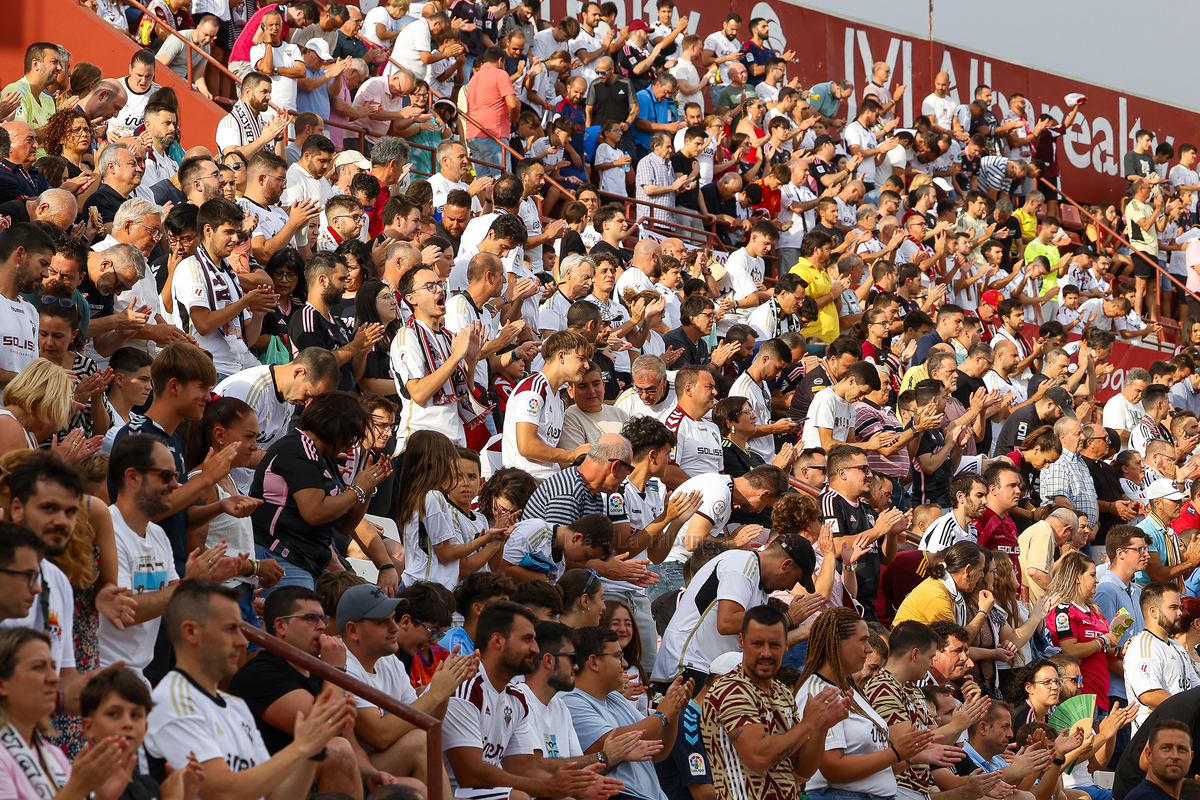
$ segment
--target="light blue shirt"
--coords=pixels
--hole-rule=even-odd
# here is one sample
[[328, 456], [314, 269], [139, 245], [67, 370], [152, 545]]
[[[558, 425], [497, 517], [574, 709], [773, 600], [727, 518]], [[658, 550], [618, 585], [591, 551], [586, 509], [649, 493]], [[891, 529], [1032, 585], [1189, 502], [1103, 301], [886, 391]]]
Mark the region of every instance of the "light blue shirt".
[[985, 773], [990, 773], [1002, 770], [1009, 766], [1002, 756], [998, 755], [990, 759], [986, 759], [973, 748], [968, 742], [964, 742], [962, 746], [965, 753], [977, 767], [983, 769]]
[[440, 645], [453, 654], [453, 648], [456, 646], [460, 647], [458, 655], [467, 655], [475, 652], [475, 647], [471, 638], [462, 627], [455, 627], [446, 631], [439, 643]]
[[[603, 702], [578, 688], [568, 692], [559, 694], [570, 711], [580, 745], [585, 752], [599, 739], [615, 729], [636, 724], [645, 720], [645, 716], [639, 713], [635, 705], [617, 692], [611, 692]], [[625, 786], [623, 794], [649, 800], [669, 800], [660, 787], [657, 774], [651, 762], [633, 762], [625, 761], [606, 774], [621, 780]]]
[[[1151, 551], [1160, 555], [1160, 563], [1164, 566], [1168, 566], [1172, 563], [1168, 556], [1169, 549], [1173, 549], [1178, 554], [1178, 541], [1173, 538], [1169, 541], [1167, 537], [1175, 537], [1153, 513], [1147, 515], [1135, 526], [1149, 535]], [[1134, 579], [1140, 586], [1144, 586], [1152, 581], [1148, 571], [1138, 571]]]
[[[676, 121], [676, 108], [672, 96], [668, 94], [661, 100], [656, 99], [651, 86], [638, 92], [636, 98], [638, 106], [638, 119], [647, 120], [653, 123], [665, 124]], [[639, 130], [635, 124], [632, 134], [635, 141], [647, 150], [653, 133]]]
[[[297, 90], [297, 113], [314, 112], [324, 120], [329, 118], [331, 109], [331, 103], [328, 93], [329, 85], [325, 84], [309, 91]], [[305, 65], [307, 77], [318, 77], [325, 74], [324, 69], [312, 70]]]
[[[1094, 599], [1096, 603], [1101, 609], [1106, 619], [1113, 620], [1121, 608], [1126, 609], [1133, 618], [1134, 623], [1119, 640], [1118, 645], [1123, 645], [1131, 638], [1142, 631], [1145, 627], [1140, 605], [1141, 587], [1132, 579], [1127, 587], [1122, 580], [1114, 574], [1107, 564], [1097, 568], [1098, 583]], [[1126, 700], [1124, 677], [1110, 672], [1109, 687], [1109, 696]]]

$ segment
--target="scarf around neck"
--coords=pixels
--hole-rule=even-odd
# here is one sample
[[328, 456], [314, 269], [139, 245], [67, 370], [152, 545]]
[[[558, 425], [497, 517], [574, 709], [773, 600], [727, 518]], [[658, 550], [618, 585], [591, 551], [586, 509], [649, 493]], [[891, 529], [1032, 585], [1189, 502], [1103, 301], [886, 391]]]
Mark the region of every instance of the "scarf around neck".
[[44, 800], [51, 800], [66, 784], [68, 779], [59, 762], [48, 753], [48, 748], [39, 731], [34, 731], [34, 745], [31, 749], [11, 723], [6, 723], [0, 730], [0, 744], [5, 748], [37, 792], [38, 796]]

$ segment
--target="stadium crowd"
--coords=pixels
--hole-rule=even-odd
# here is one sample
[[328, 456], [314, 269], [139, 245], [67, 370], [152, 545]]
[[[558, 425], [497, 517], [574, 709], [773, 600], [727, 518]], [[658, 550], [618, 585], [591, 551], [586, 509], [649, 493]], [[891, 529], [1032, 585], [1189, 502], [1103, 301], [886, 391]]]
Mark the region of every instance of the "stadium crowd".
[[[1077, 118], [1036, 115], [1016, 92], [998, 112], [988, 85], [959, 105], [943, 72], [909, 128], [894, 113], [906, 91], [880, 62], [867, 86], [787, 78], [796, 53], [772, 50], [770, 22], [733, 13], [702, 39], [670, 0], [657, 0], [656, 21], [618, 26], [614, 3], [582, 2], [579, 15], [544, 21], [534, 0], [230, 3], [213, 0], [79, 0], [138, 45], [125, 76], [107, 76], [54, 41], [29, 44], [23, 71], [0, 82], [0, 800], [413, 800], [436, 788], [444, 798], [742, 799], [1065, 800], [1198, 796], [1191, 738], [1200, 718], [1200, 305], [1165, 276], [1200, 293], [1197, 149], [1140, 130], [1113, 196], [1072, 229], [1058, 191], [1057, 142]], [[443, 770], [426, 762], [426, 730], [246, 639], [245, 623], [442, 723]], [[1156, 320], [1186, 316], [1174, 354], [1132, 370], [1103, 402], [1114, 345], [1166, 340]], [[168, 69], [229, 110], [214, 130], [184, 129], [179, 95], [155, 80]]]

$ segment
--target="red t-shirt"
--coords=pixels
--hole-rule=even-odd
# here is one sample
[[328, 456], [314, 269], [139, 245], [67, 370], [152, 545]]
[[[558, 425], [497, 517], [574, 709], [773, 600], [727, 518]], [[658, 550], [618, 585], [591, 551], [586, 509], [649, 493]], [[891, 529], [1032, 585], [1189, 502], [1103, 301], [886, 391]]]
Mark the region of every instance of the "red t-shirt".
[[1018, 586], [1021, 585], [1021, 571], [1018, 559], [1019, 551], [1017, 526], [1010, 515], [1002, 519], [993, 511], [985, 505], [982, 510], [982, 514], [975, 524], [978, 535], [978, 543], [983, 547], [1008, 554], [1011, 558]]
[[781, 197], [781, 190], [777, 189], [772, 190], [760, 179], [752, 182], [762, 188], [762, 201], [754, 207], [765, 210], [771, 218], [777, 217], [780, 211]]
[[379, 181], [380, 187], [380, 193], [375, 202], [373, 209], [369, 212], [368, 235], [373, 238], [378, 237], [386, 226], [383, 217], [383, 210], [384, 206], [391, 196], [390, 188]]
[[1178, 518], [1171, 523], [1171, 527], [1174, 533], [1180, 535], [1191, 529], [1200, 529], [1200, 514], [1189, 500], [1184, 505]]
[[[1099, 612], [1082, 608], [1073, 602], [1059, 605], [1048, 613], [1046, 621], [1054, 645], [1060, 647], [1063, 639], [1073, 639], [1080, 643], [1090, 642], [1102, 637], [1110, 631], [1108, 620]], [[1083, 683], [1082, 693], [1096, 694], [1096, 705], [1107, 712], [1109, 708], [1108, 692], [1110, 673], [1106, 655], [1099, 651], [1080, 661]]]
[[876, 597], [876, 610], [880, 620], [890, 622], [906, 596], [928, 577], [928, 567], [923, 550], [908, 550], [898, 552], [890, 565], [884, 568], [879, 580], [879, 590]]

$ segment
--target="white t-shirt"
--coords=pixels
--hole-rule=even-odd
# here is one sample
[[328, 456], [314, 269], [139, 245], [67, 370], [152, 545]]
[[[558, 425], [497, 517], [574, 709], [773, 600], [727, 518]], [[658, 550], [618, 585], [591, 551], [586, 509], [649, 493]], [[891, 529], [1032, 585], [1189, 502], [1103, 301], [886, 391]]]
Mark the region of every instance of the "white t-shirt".
[[[1125, 688], [1128, 698], [1140, 698], [1142, 694], [1162, 689], [1172, 696], [1197, 686], [1197, 676], [1186, 650], [1173, 639], [1162, 639], [1146, 629], [1130, 639], [1126, 646], [1124, 661]], [[1134, 733], [1146, 720], [1153, 709], [1143, 701], [1133, 724]]]
[[537, 555], [544, 565], [552, 567], [547, 579], [553, 584], [565, 570], [567, 565], [561, 554], [558, 559], [554, 559], [555, 527], [544, 520], [533, 518], [522, 520], [516, 524], [505, 543], [502, 553], [503, 561], [519, 567], [527, 554]]
[[0, 295], [0, 365], [0, 369], [19, 372], [39, 356], [40, 315], [31, 304], [18, 296], [14, 301]]
[[931, 93], [922, 102], [922, 114], [928, 116], [934, 124], [948, 131], [951, 130], [954, 110], [958, 104], [951, 96], [941, 97]]
[[199, 687], [190, 677], [177, 670], [171, 670], [152, 691], [154, 706], [149, 715], [144, 747], [149, 758], [164, 759], [174, 769], [186, 768], [190, 752], [202, 763], [215, 759], [223, 759], [231, 772], [241, 772], [267, 762], [271, 756], [263, 741], [254, 717], [244, 700], [221, 691], [214, 697]]
[[624, 270], [615, 285], [614, 296], [623, 297], [631, 290], [637, 293], [655, 289], [655, 284], [647, 274], [637, 267], [631, 267]]
[[[429, 66], [421, 60], [420, 53], [431, 53], [433, 49], [431, 31], [428, 21], [423, 18], [419, 18], [403, 27], [393, 41], [391, 57], [402, 66], [411, 70], [418, 79], [426, 80], [428, 76]], [[389, 77], [399, 69], [389, 62], [384, 71], [385, 77]]]
[[817, 393], [810, 406], [801, 437], [804, 448], [822, 447], [818, 427], [829, 428], [832, 432], [832, 437], [835, 442], [846, 442], [855, 420], [855, 407], [831, 390]]
[[[676, 492], [687, 493], [699, 490], [703, 499], [695, 514], [708, 520], [711, 524], [710, 536], [724, 536], [726, 527], [732, 511], [732, 493], [733, 481], [732, 477], [714, 472], [694, 476], [676, 488]], [[693, 548], [688, 548], [688, 538], [691, 521], [690, 519], [680, 530], [665, 561], [683, 562], [688, 559], [698, 542], [692, 542]]]
[[513, 390], [507, 403], [502, 435], [503, 466], [521, 468], [537, 478], [546, 478], [560, 470], [559, 464], [534, 461], [522, 455], [519, 451], [517, 441], [517, 423], [529, 423], [537, 425], [537, 439], [552, 447], [556, 447], [561, 436], [565, 411], [565, 407], [558, 393], [551, 388], [544, 374], [539, 372], [522, 380]]
[[[451, 355], [450, 343], [442, 336], [434, 336], [430, 328], [420, 321], [414, 321], [414, 325], [420, 325], [424, 331], [424, 340], [431, 343], [433, 364], [428, 363], [421, 337], [414, 328], [407, 326], [401, 327], [394, 338], [390, 350], [390, 359], [398, 395], [408, 398], [407, 381], [425, 377], [437, 370]], [[417, 430], [435, 430], [444, 434], [461, 447], [466, 445], [465, 430], [457, 402], [438, 402], [436, 393], [422, 405], [405, 399], [397, 428], [397, 452], [402, 452], [406, 447], [408, 437]], [[453, 380], [448, 380], [443, 390], [448, 396], [454, 394]]]
[[[644, 490], [640, 490], [627, 479], [622, 485], [621, 489], [625, 505], [625, 512], [629, 519], [631, 536], [644, 531], [664, 510], [667, 491], [662, 482], [656, 478], [651, 478], [646, 481]], [[601, 582], [607, 592], [631, 593], [639, 595], [646, 595], [646, 588], [627, 582], [610, 580], [601, 576]], [[648, 549], [631, 557], [635, 559], [648, 559]]]
[[[261, 236], [267, 242], [283, 230], [289, 220], [289, 212], [278, 206], [265, 207], [245, 197], [237, 199], [237, 203], [247, 215], [256, 213], [258, 220], [257, 226], [252, 234], [252, 238]], [[293, 237], [290, 246], [297, 248], [305, 247], [308, 243], [307, 229], [300, 227]]]
[[[729, 298], [735, 301], [740, 301], [758, 292], [755, 281], [761, 281], [765, 270], [763, 258], [750, 257], [745, 248], [741, 248], [728, 256], [725, 266], [727, 271], [718, 283], [720, 298]], [[722, 338], [734, 324], [745, 324], [752, 310], [752, 308], [733, 308], [717, 324], [717, 335]]]
[[928, 553], [935, 554], [943, 552], [959, 542], [968, 541], [977, 543], [978, 537], [973, 521], [968, 524], [968, 529], [964, 530], [953, 513], [949, 513], [940, 517], [928, 526], [920, 541], [919, 549]]
[[[701, 48], [705, 51], [712, 51], [719, 59], [742, 51], [742, 43], [735, 38], [731, 39], [726, 36], [722, 29], [707, 36]], [[720, 69], [720, 86], [731, 85], [727, 69]]]
[[152, 82], [149, 88], [141, 94], [136, 93], [130, 88], [127, 77], [120, 79], [120, 83], [127, 96], [127, 102], [122, 108], [109, 122], [107, 131], [110, 141], [116, 138], [126, 136], [132, 136], [134, 132], [144, 121], [144, 112], [150, 97], [161, 87], [156, 83]]
[[[627, 194], [625, 177], [629, 164], [624, 167], [612, 167], [599, 172], [600, 178], [599, 191], [620, 195]], [[593, 159], [593, 165], [615, 162], [627, 154], [623, 151], [615, 148], [604, 142], [600, 142], [597, 147]]]
[[[352, 651], [347, 649], [346, 673], [351, 677], [362, 681], [404, 704], [410, 705], [416, 701], [418, 697], [403, 663], [398, 657], [390, 656], [378, 659], [375, 663], [373, 672], [368, 672]], [[378, 708], [374, 703], [355, 695], [356, 708]]]
[[[846, 125], [843, 132], [843, 143], [849, 153], [851, 146], [856, 145], [864, 150], [872, 149], [878, 147], [879, 142], [876, 136], [872, 131], [868, 130], [856, 119]], [[865, 156], [858, 170], [858, 178], [866, 183], [876, 184], [876, 169], [875, 156]]]
[[1091, 298], [1081, 303], [1077, 310], [1085, 323], [1095, 313], [1095, 319], [1091, 322], [1092, 327], [1102, 330], [1108, 331], [1112, 331], [1113, 327], [1113, 319], [1105, 315], [1103, 308], [1104, 298]]
[[513, 682], [508, 686], [521, 694], [527, 704], [531, 726], [536, 737], [541, 743], [534, 748], [542, 751], [544, 758], [573, 758], [584, 755], [578, 739], [570, 711], [557, 693], [548, 704], [543, 704], [526, 682]]
[[677, 443], [670, 453], [670, 462], [691, 477], [707, 473], [720, 472], [724, 465], [724, 456], [720, 432], [715, 424], [705, 419], [694, 420], [677, 405], [668, 415], [664, 424], [677, 436]]
[[384, 25], [388, 32], [399, 30], [399, 20], [392, 18], [384, 6], [379, 6], [367, 12], [361, 31], [363, 37], [374, 44], [384, 48], [389, 47], [388, 43], [378, 38], [376, 31], [376, 25]]
[[[273, 366], [263, 365], [243, 370], [221, 381], [214, 389], [214, 394], [221, 397], [233, 397], [241, 400], [253, 408], [258, 419], [259, 431], [256, 441], [259, 449], [265, 451], [277, 440], [288, 432], [289, 424], [296, 407], [281, 399], [274, 377]], [[235, 481], [243, 492], [247, 491], [253, 470], [233, 470], [233, 473], [247, 473], [244, 482], [235, 474]]]
[[[792, 223], [789, 229], [780, 233], [777, 248], [799, 249], [806, 232], [811, 228], [815, 218], [815, 208], [809, 212], [797, 213], [790, 209], [795, 203], [810, 202], [818, 198], [807, 185], [797, 186], [790, 181], [781, 186], [781, 199], [778, 220], [780, 224], [788, 222]], [[781, 269], [790, 269], [793, 264], [781, 265]]]
[[[696, 66], [691, 62], [680, 58], [675, 65], [668, 72], [678, 80], [684, 81], [693, 86], [697, 86], [702, 79]], [[696, 103], [703, 109], [705, 105], [702, 90], [687, 95], [681, 92], [677, 94], [677, 106], [681, 111], [688, 103]]]
[[[594, 34], [590, 34], [581, 26], [578, 35], [568, 43], [567, 49], [573, 58], [577, 58], [581, 50], [589, 53], [597, 51], [601, 46], [603, 33], [597, 28]], [[594, 68], [595, 60], [589, 63], [583, 63], [580, 59], [581, 65], [571, 70], [571, 77], [584, 77], [588, 84], [593, 83], [598, 77]]]
[[[1169, 176], [1170, 182], [1173, 187], [1184, 185], [1193, 186], [1200, 184], [1200, 175], [1196, 170], [1186, 167], [1181, 164], [1177, 164], [1170, 169]], [[1197, 211], [1197, 195], [1200, 194], [1200, 190], [1192, 190], [1190, 202], [1187, 207], [1194, 213]]]
[[[630, 418], [637, 416], [651, 416], [665, 423], [668, 417], [676, 407], [677, 401], [674, 389], [669, 387], [663, 399], [653, 406], [647, 405], [633, 386], [622, 392], [614, 403], [615, 407], [626, 412]], [[668, 374], [668, 383], [673, 382]]]
[[[280, 202], [285, 207], [294, 202], [315, 199], [323, 214], [326, 203], [335, 195], [332, 185], [326, 177], [315, 177], [296, 162], [288, 167], [286, 174], [287, 186]], [[315, 242], [320, 231], [321, 220], [316, 220], [310, 224], [307, 235], [308, 242]]]
[[[271, 99], [273, 104], [289, 111], [296, 112], [296, 104], [298, 88], [298, 79], [275, 74], [271, 79], [272, 83]], [[299, 46], [283, 41], [279, 46], [272, 46], [272, 63], [275, 68], [290, 68], [303, 64], [303, 54]], [[266, 54], [267, 43], [263, 42], [252, 47], [249, 60], [253, 69]]]
[[[502, 767], [502, 760], [507, 756], [532, 754], [543, 742], [534, 729], [528, 705], [523, 695], [510, 684], [498, 692], [487, 677], [484, 667], [480, 665], [478, 673], [473, 679], [462, 684], [449, 699], [444, 717], [443, 742], [445, 751], [461, 747], [476, 749], [482, 748], [484, 762], [498, 768]], [[460, 785], [447, 759], [446, 766], [453, 791], [459, 796]]]
[[[729, 397], [740, 396], [748, 400], [755, 416], [756, 425], [771, 425], [771, 406], [770, 389], [754, 380], [747, 371], [735, 380], [729, 391]], [[750, 450], [759, 454], [769, 464], [776, 454], [773, 435], [769, 434], [752, 438], [748, 442]]]
[[[1107, 428], [1112, 428], [1120, 430], [1132, 431], [1140, 419], [1144, 416], [1145, 412], [1141, 402], [1134, 404], [1125, 399], [1119, 391], [1105, 403], [1102, 415], [1102, 425]], [[1128, 444], [1121, 449], [1129, 449]]]
[[[531, 196], [524, 199], [518, 208], [518, 214], [525, 224], [529, 240], [541, 236], [543, 231], [540, 213], [535, 199]], [[543, 271], [543, 246], [527, 246], [526, 253], [533, 275]]]
[[[115, 503], [109, 507], [114, 529], [118, 560], [117, 586], [131, 590], [135, 598], [140, 594], [157, 591], [180, 579], [176, 571], [170, 543], [161, 527], [149, 522], [145, 537], [137, 535], [127, 524]], [[161, 617], [128, 627], [120, 632], [104, 615], [100, 615], [99, 643], [100, 667], [106, 667], [118, 661], [124, 661], [126, 665], [141, 677], [142, 671], [152, 660]]]
[[[993, 370], [988, 370], [983, 379], [985, 388], [990, 392], [997, 391], [1002, 396], [1007, 392], [1011, 392], [1013, 397], [1013, 406], [1019, 405], [1028, 399], [1027, 383], [1019, 380], [1006, 380]], [[991, 423], [992, 429], [992, 441], [994, 444], [998, 440], [1003, 427], [1003, 421], [994, 421]]]
[[[825, 751], [842, 750], [845, 756], [870, 755], [889, 748], [888, 725], [870, 705], [864, 697], [856, 693], [850, 715], [844, 720], [831, 727], [826, 735]], [[875, 796], [893, 796], [897, 794], [897, 785], [894, 772], [889, 767], [860, 779], [835, 784], [835, 788]], [[820, 693], [831, 685], [818, 675], [812, 675], [803, 685], [797, 695], [797, 718], [801, 718], [808, 699]], [[819, 789], [829, 787], [831, 782], [818, 770], [805, 786], [810, 789]]]
[[[470, 297], [463, 292], [452, 296], [447, 300], [446, 315], [443, 320], [444, 329], [453, 337], [466, 328], [468, 324], [478, 321], [483, 324], [485, 331], [485, 341], [490, 341], [498, 335], [501, 327], [498, 314], [492, 313], [491, 306], [486, 305], [481, 309], [476, 310]], [[488, 359], [480, 358], [476, 364], [474, 380], [477, 386], [484, 387], [489, 385]]]
[[420, 524], [416, 515], [404, 523], [403, 534], [405, 553], [405, 566], [402, 578], [404, 585], [412, 585], [417, 582], [430, 582], [440, 584], [451, 591], [457, 586], [460, 572], [458, 560], [443, 563], [434, 552], [433, 546], [449, 542], [459, 544], [446, 496], [439, 490], [435, 489], [425, 493], [423, 526], [427, 537], [424, 543], [420, 541]]
[[[455, 182], [451, 181], [443, 174], [439, 172], [431, 176], [428, 181], [433, 191], [433, 198], [432, 202], [435, 215], [441, 215], [449, 193], [454, 190], [469, 191], [469, 185], [461, 181]], [[472, 213], [476, 215], [482, 212], [482, 206], [478, 196], [473, 196], [472, 201]]]
[[[241, 286], [235, 274], [226, 270], [220, 270], [209, 276], [197, 256], [190, 256], [178, 265], [171, 289], [176, 303], [189, 310], [196, 308], [218, 311], [238, 301], [242, 296]], [[212, 355], [216, 371], [223, 375], [232, 375], [241, 371], [254, 360], [244, 339], [244, 325], [250, 314], [244, 310], [221, 326], [203, 335], [196, 328], [193, 320], [189, 320], [189, 331], [201, 347]]]
[[0, 622], [0, 629], [24, 627], [47, 632], [51, 640], [51, 654], [58, 671], [76, 667], [73, 632], [74, 595], [70, 581], [60, 568], [46, 558], [40, 564], [43, 582], [49, 587], [48, 609], [50, 620], [43, 620], [40, 598], [36, 598], [26, 617], [22, 619], [7, 619]]
[[735, 550], [722, 553], [701, 567], [688, 585], [664, 634], [652, 674], [653, 681], [671, 681], [686, 668], [706, 672], [714, 659], [724, 653], [738, 649], [738, 635], [723, 635], [718, 632], [717, 623], [719, 601], [724, 600], [735, 602], [746, 610], [767, 603], [768, 596], [761, 586], [761, 570], [758, 554], [752, 551]]

